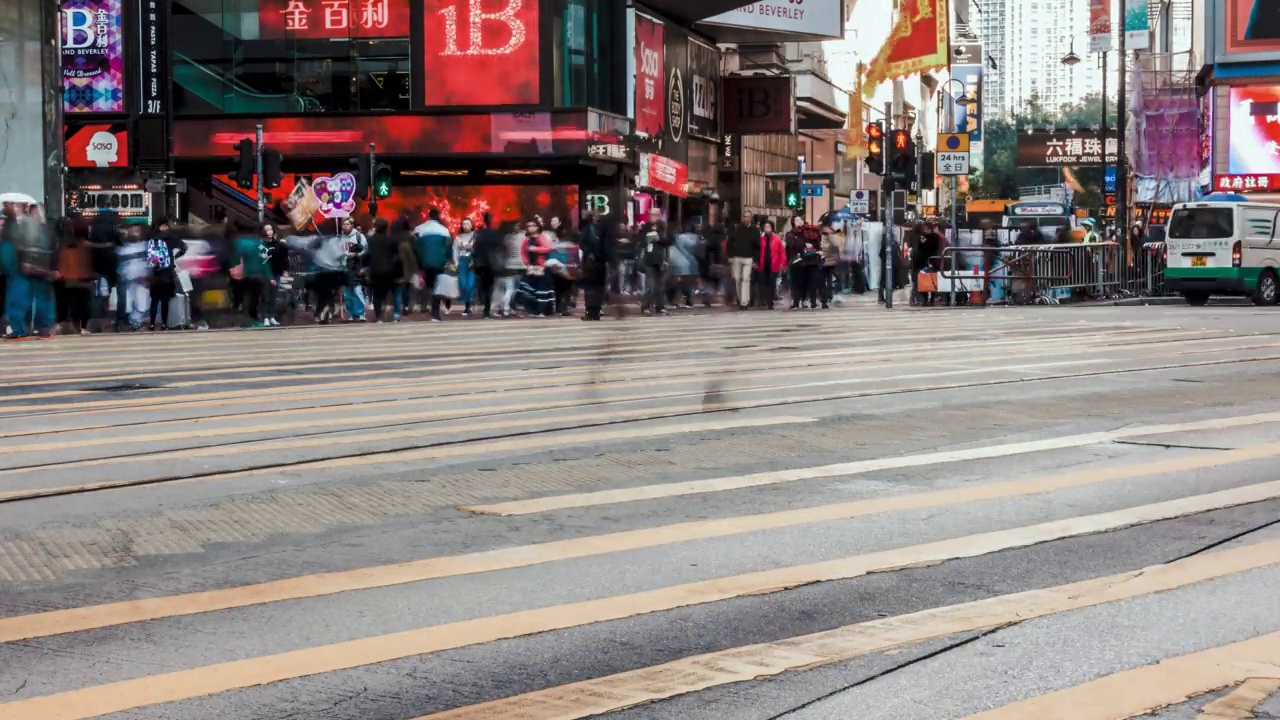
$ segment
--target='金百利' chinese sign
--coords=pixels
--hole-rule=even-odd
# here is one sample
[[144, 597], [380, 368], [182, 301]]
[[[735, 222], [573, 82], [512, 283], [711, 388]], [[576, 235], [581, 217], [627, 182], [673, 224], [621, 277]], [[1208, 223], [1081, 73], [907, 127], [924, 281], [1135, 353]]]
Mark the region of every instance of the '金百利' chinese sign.
[[1017, 163], [1019, 167], [1095, 166], [1116, 163], [1118, 139], [1112, 135], [1103, 140], [1100, 133], [1089, 131], [1066, 132], [1053, 132], [1017, 133]]
[[260, 0], [258, 7], [260, 35], [264, 39], [287, 38], [339, 38], [346, 37], [361, 38], [406, 37], [410, 35], [409, 0]]
[[122, 0], [63, 0], [60, 13], [64, 108], [65, 113], [119, 113], [125, 111], [123, 65]]

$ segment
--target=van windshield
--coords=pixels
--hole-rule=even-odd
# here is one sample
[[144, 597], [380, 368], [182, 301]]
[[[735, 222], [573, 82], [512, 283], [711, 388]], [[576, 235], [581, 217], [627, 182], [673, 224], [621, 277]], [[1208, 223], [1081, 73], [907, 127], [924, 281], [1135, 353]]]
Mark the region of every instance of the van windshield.
[[1210, 208], [1182, 208], [1174, 212], [1168, 226], [1167, 236], [1171, 239], [1218, 239], [1229, 238], [1233, 236], [1234, 213], [1233, 208], [1223, 207], [1214, 207]]

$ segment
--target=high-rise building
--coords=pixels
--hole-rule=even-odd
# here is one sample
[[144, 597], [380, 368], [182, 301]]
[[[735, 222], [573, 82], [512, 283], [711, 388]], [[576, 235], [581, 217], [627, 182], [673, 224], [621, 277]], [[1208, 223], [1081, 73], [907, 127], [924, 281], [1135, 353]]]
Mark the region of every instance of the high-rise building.
[[[1047, 110], [1055, 110], [1061, 105], [1076, 102], [1088, 95], [1102, 92], [1102, 76], [1098, 55], [1089, 53], [1089, 0], [970, 0], [970, 24], [983, 43], [989, 61], [985, 83], [986, 113], [988, 117], [1009, 117], [1019, 114], [1033, 99]], [[1076, 65], [1065, 65], [1060, 60], [1073, 50], [1083, 60]], [[1113, 61], [1109, 82], [1116, 78]], [[1118, 11], [1113, 7], [1113, 25], [1118, 18]]]

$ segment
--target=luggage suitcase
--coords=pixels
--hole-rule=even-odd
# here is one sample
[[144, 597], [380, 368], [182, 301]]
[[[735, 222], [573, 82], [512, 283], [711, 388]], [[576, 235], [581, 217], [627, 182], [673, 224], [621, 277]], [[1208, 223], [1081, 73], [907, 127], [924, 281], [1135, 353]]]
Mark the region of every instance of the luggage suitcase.
[[170, 328], [184, 328], [191, 325], [190, 308], [190, 300], [188, 295], [184, 294], [177, 294], [170, 301], [166, 321], [166, 325]]

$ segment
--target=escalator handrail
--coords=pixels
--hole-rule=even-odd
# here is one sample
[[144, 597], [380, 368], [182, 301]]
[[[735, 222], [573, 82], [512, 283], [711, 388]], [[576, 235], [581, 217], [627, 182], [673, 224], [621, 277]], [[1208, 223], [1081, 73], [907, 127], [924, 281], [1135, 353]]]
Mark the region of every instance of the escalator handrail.
[[307, 106], [306, 100], [314, 100], [314, 98], [306, 98], [295, 93], [268, 94], [259, 92], [249, 88], [233, 76], [229, 76], [209, 68], [179, 52], [174, 51], [174, 56], [184, 61], [193, 67], [223, 82], [231, 84], [238, 93], [262, 99], [269, 99], [292, 98], [298, 102], [300, 111], [307, 111]]

